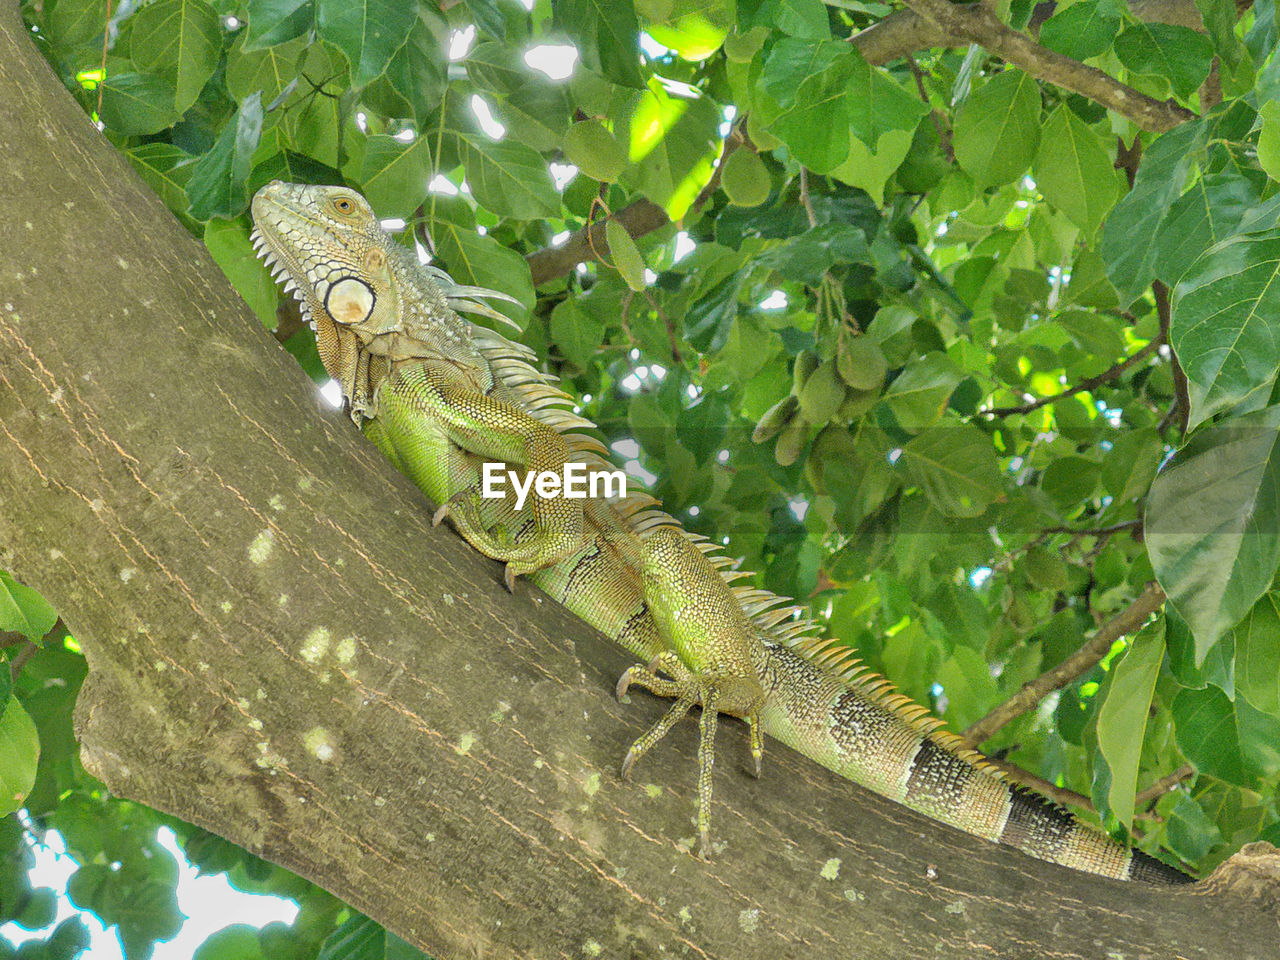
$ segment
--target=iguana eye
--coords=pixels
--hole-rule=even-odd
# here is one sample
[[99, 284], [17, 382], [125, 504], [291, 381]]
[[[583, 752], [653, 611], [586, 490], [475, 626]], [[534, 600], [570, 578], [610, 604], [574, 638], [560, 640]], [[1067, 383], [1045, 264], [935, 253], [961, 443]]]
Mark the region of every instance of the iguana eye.
[[355, 211], [355, 204], [351, 199], [344, 197], [338, 197], [333, 202], [333, 206], [340, 214], [349, 214]]

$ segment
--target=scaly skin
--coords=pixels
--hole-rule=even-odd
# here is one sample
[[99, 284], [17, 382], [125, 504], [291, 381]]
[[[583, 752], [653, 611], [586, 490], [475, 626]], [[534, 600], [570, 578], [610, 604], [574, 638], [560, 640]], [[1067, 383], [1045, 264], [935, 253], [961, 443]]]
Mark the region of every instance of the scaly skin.
[[1183, 883], [1191, 878], [1138, 851], [1133, 852], [1036, 794], [1012, 785], [917, 706], [894, 692], [889, 682], [862, 667], [837, 640], [821, 639], [785, 598], [731, 582], [743, 575], [639, 493], [617, 501], [531, 498], [519, 511], [512, 500], [479, 499], [481, 463], [490, 458], [527, 470], [557, 470], [571, 458], [596, 471], [609, 469], [598, 441], [574, 431], [593, 425], [565, 409], [571, 400], [531, 366], [529, 350], [458, 316], [460, 310], [502, 318], [479, 299], [503, 294], [458, 285], [440, 271], [424, 265], [383, 231], [363, 197], [344, 188], [273, 183], [254, 196], [253, 213], [263, 259], [284, 274], [314, 325], [324, 366], [341, 385], [354, 419], [386, 455], [434, 501], [445, 506], [459, 532], [477, 549], [507, 563], [507, 585], [520, 573], [640, 660], [619, 679], [619, 695], [633, 683], [676, 700], [669, 713], [631, 747], [622, 775], [696, 704], [702, 706], [699, 757], [699, 854], [709, 856], [714, 732], [719, 712], [741, 717], [749, 723], [750, 748], [759, 771], [762, 731], [856, 783], [963, 831], [1016, 847], [1031, 856], [1113, 878]]

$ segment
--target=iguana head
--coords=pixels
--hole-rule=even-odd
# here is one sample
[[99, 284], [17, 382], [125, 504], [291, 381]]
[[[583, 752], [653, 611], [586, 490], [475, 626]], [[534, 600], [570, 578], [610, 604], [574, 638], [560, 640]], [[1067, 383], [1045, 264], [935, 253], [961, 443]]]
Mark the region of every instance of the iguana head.
[[422, 310], [470, 312], [517, 327], [511, 320], [481, 301], [485, 298], [519, 302], [507, 294], [481, 287], [459, 284], [437, 267], [419, 263], [415, 255], [384, 230], [366, 199], [346, 187], [297, 184], [272, 181], [258, 191], [252, 202], [254, 248], [277, 277], [283, 274], [285, 287], [299, 297], [307, 320], [329, 319], [368, 338], [403, 329], [409, 314]]
[[313, 322], [323, 317], [371, 337], [394, 329], [399, 320], [400, 285], [393, 271], [392, 238], [383, 230], [365, 198], [344, 187], [302, 185], [273, 181], [257, 192], [252, 201], [255, 249], [277, 276], [283, 273], [286, 290], [292, 290], [302, 303], [305, 317]]

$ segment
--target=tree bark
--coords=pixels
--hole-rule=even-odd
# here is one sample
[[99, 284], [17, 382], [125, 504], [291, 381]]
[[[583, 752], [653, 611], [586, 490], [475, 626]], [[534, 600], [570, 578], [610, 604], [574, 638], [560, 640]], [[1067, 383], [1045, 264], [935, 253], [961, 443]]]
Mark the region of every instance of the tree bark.
[[773, 744], [760, 782], [744, 776], [744, 731], [736, 724], [724, 733], [714, 815], [717, 861], [700, 863], [674, 842], [693, 838], [696, 732], [688, 722], [642, 762], [631, 784], [615, 774], [627, 745], [667, 707], [649, 696], [619, 706], [611, 690], [627, 659], [600, 635], [524, 585], [509, 597], [494, 566], [430, 520], [426, 502], [318, 393], [244, 306], [214, 264], [95, 129], [33, 48], [12, 3], [0, 15], [0, 425], [0, 563], [53, 601], [87, 654], [90, 671], [76, 714], [84, 764], [114, 792], [195, 822], [317, 882], [437, 957], [1062, 957], [1275, 958], [1276, 916], [1222, 883], [1205, 892], [1115, 883], [1045, 864], [945, 828], [843, 781]]

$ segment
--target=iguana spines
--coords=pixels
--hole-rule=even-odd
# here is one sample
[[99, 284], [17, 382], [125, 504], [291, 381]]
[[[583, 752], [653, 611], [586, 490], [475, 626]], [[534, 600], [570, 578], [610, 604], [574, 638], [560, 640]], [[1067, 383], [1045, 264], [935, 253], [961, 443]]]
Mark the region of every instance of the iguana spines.
[[[859, 665], [837, 641], [816, 638], [817, 627], [784, 598], [734, 581], [745, 575], [704, 539], [686, 533], [646, 495], [636, 493], [619, 502], [588, 501], [583, 511], [584, 544], [564, 560], [531, 573], [534, 583], [630, 651], [642, 663], [654, 663], [668, 675], [632, 668], [627, 683], [643, 676], [658, 693], [677, 697], [677, 705], [636, 747], [647, 749], [694, 703], [704, 703], [700, 749], [699, 831], [706, 850], [710, 800], [711, 743], [718, 709], [732, 700], [705, 680], [727, 663], [735, 681], [752, 672], [764, 697], [753, 725], [851, 780], [969, 833], [1015, 846], [1033, 856], [1111, 877], [1172, 882], [1189, 879], [1143, 854], [1129, 850], [1050, 802], [1014, 787], [887, 682]], [[366, 395], [346, 393], [354, 411], [358, 398], [370, 401], [357, 418], [371, 438], [439, 504], [475, 488], [480, 461], [491, 438], [476, 437], [457, 409], [422, 398], [424, 368], [449, 360], [461, 379], [505, 406], [481, 430], [538, 432], [549, 427], [565, 434], [565, 455], [604, 469], [601, 444], [576, 431], [590, 425], [564, 408], [569, 399], [531, 365], [528, 349], [459, 320], [442, 293], [452, 284], [439, 270], [419, 266], [385, 233], [365, 205], [362, 227], [370, 244], [383, 246], [400, 295], [401, 319], [388, 330], [325, 316], [323, 296], [316, 296], [316, 324], [333, 323], [361, 372], [353, 381]], [[320, 232], [305, 248], [324, 246], [325, 224], [317, 213], [339, 188], [271, 186], [272, 202], [295, 205], [295, 230]], [[478, 528], [516, 545], [541, 529], [536, 506], [516, 510], [502, 500], [477, 515]], [[451, 338], [460, 330], [470, 339], [469, 359], [439, 357], [434, 343], [443, 330]], [[658, 589], [665, 569], [651, 563], [657, 545], [674, 549], [684, 571]], [[677, 624], [673, 612], [693, 602], [714, 629], [701, 633], [699, 623]], [[460, 529], [475, 545], [494, 556], [482, 537]], [[290, 278], [301, 287], [315, 282], [290, 268]], [[356, 276], [378, 292], [377, 276]], [[750, 718], [750, 698], [735, 705]], [[344, 287], [360, 307], [359, 288]]]

